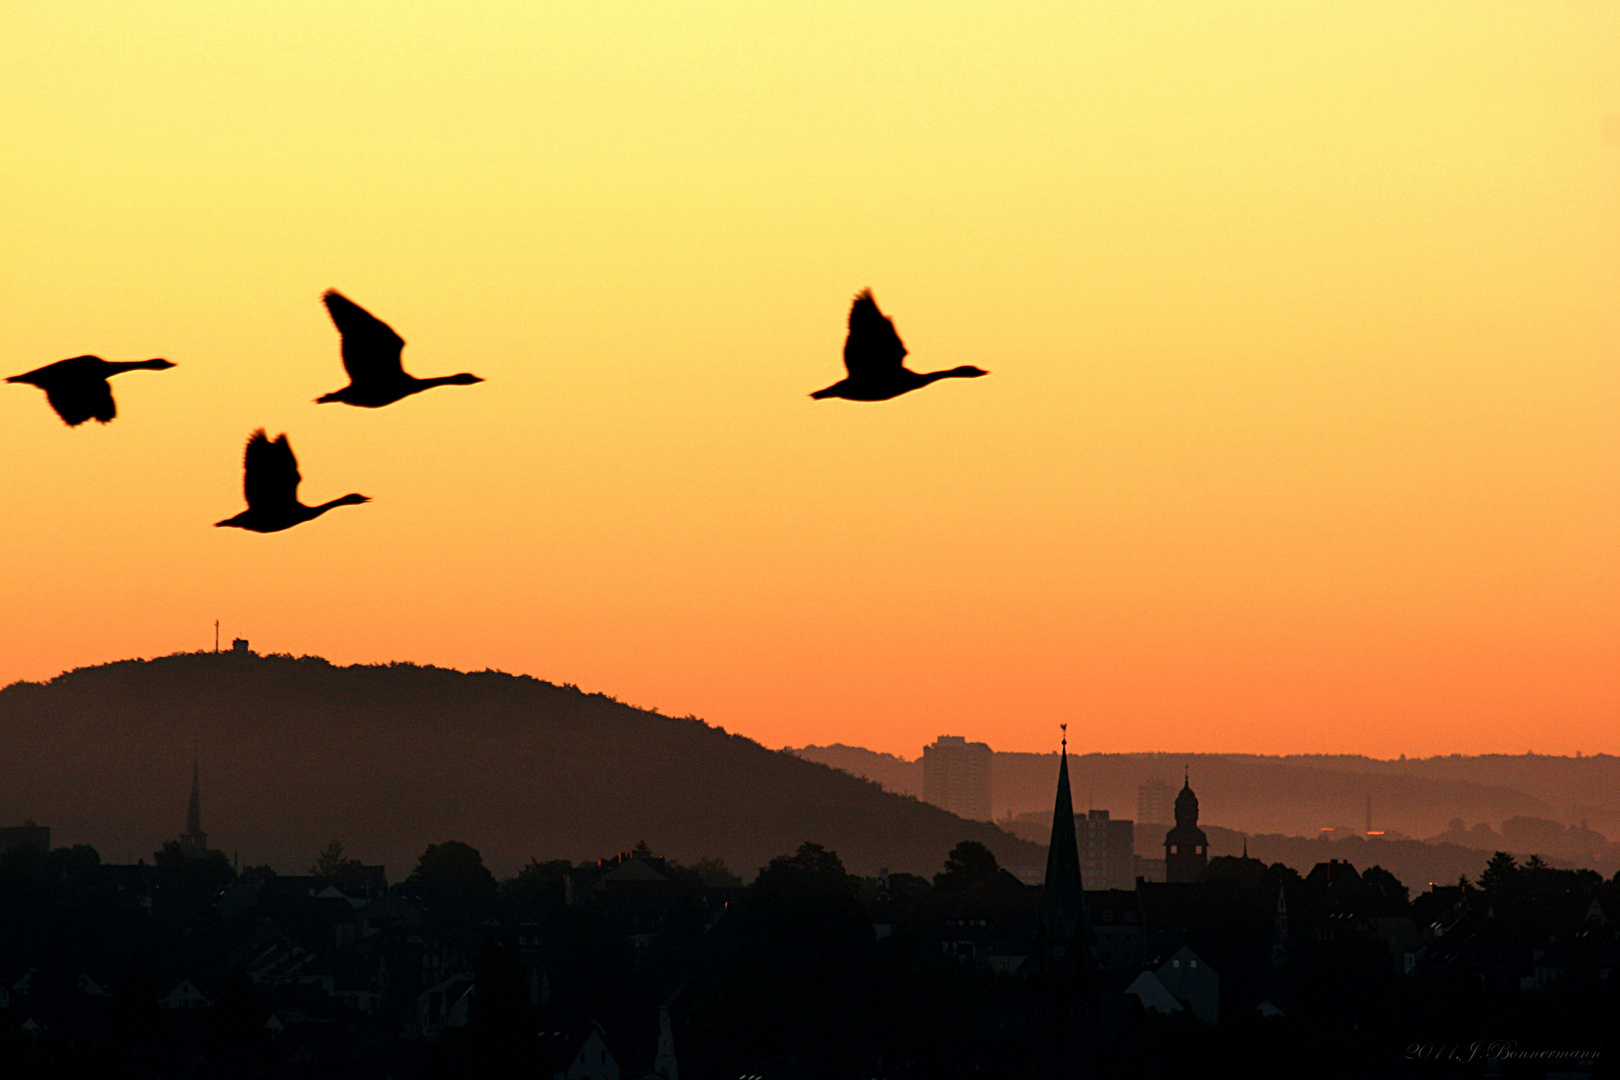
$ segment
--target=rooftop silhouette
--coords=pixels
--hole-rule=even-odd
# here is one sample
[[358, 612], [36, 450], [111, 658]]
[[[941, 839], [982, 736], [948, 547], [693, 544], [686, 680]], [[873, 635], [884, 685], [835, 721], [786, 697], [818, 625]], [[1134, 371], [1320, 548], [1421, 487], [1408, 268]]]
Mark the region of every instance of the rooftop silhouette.
[[9, 377], [6, 382], [34, 385], [45, 391], [49, 404], [67, 425], [74, 428], [93, 418], [104, 424], [115, 418], [117, 410], [108, 380], [111, 376], [136, 369], [163, 370], [177, 366], [163, 358], [135, 361], [109, 361], [93, 355], [85, 355], [59, 361], [20, 375]]
[[317, 403], [341, 403], [370, 408], [382, 407], [435, 386], [476, 384], [484, 380], [467, 372], [422, 380], [403, 371], [401, 355], [405, 342], [390, 326], [334, 289], [323, 293], [323, 301], [342, 338], [342, 359], [350, 380], [350, 385], [316, 399]]
[[352, 493], [316, 506], [303, 505], [298, 499], [297, 490], [302, 478], [286, 435], [282, 434], [272, 442], [262, 428], [255, 431], [248, 442], [244, 457], [244, 493], [248, 509], [232, 517], [215, 523], [217, 527], [234, 527], [264, 533], [280, 531], [320, 516], [334, 507], [368, 502], [370, 497]]
[[850, 311], [844, 357], [848, 377], [810, 395], [815, 399], [838, 398], [862, 401], [886, 401], [944, 378], [974, 378], [989, 374], [984, 369], [965, 365], [950, 370], [922, 373], [914, 372], [903, 365], [907, 352], [892, 323], [877, 307], [871, 289], [866, 289], [856, 296]]

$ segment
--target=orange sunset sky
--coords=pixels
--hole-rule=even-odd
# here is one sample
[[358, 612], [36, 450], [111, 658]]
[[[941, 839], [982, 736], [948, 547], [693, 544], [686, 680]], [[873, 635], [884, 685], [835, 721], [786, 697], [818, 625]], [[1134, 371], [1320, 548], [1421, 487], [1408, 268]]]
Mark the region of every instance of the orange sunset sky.
[[[104, 661], [211, 647], [214, 619], [261, 651], [521, 671], [718, 723], [774, 746], [841, 741], [909, 755], [944, 731], [1012, 750], [1054, 749], [1060, 720], [1078, 750], [1432, 753], [1620, 751], [1620, 5], [1601, 3], [1064, 2], [1051, 4], [151, 3], [12, 4], [0, 11], [0, 376], [85, 352], [179, 364], [114, 380], [120, 418], [69, 431], [30, 386], [0, 387], [0, 684]], [[336, 286], [398, 329], [416, 375], [476, 371], [484, 385], [432, 391], [377, 412], [311, 401], [345, 383], [320, 291]], [[849, 298], [870, 285], [923, 370], [977, 363], [993, 372], [874, 405], [807, 398], [837, 377]], [[311, 503], [359, 490], [376, 500], [270, 537], [210, 527], [240, 509], [240, 448], [257, 426], [290, 433]]]

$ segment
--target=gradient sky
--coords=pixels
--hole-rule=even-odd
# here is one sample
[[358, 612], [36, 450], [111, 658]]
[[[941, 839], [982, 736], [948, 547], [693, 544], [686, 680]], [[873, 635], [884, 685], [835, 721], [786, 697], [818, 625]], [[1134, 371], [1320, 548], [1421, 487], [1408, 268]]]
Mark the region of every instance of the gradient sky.
[[[214, 619], [261, 650], [519, 671], [722, 724], [772, 745], [841, 741], [911, 755], [942, 731], [1006, 749], [1051, 749], [1061, 720], [1080, 750], [1620, 753], [1620, 5], [1595, 3], [1233, 3], [1139, 4], [17, 3], [0, 10], [0, 376], [84, 352], [179, 363], [115, 380], [120, 419], [69, 431], [30, 386], [0, 388], [0, 683], [108, 660], [210, 647]], [[320, 291], [336, 286], [395, 326], [416, 375], [477, 371], [484, 385], [433, 391], [378, 412], [311, 402], [345, 382]], [[870, 285], [923, 370], [980, 363], [991, 378], [940, 384], [889, 403], [812, 402], [806, 394], [837, 379], [848, 301]], [[360, 490], [376, 500], [272, 537], [210, 527], [240, 509], [240, 449], [257, 426], [290, 433], [311, 503]]]

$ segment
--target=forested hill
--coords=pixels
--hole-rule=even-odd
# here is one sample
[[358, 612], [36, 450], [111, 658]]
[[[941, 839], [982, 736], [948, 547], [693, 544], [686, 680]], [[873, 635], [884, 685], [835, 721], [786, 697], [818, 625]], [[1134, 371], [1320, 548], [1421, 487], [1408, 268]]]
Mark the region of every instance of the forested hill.
[[34, 820], [53, 829], [53, 844], [94, 844], [110, 862], [144, 857], [184, 829], [194, 750], [201, 763], [203, 823], [211, 846], [240, 855], [242, 865], [268, 862], [283, 872], [301, 872], [328, 841], [340, 838], [353, 858], [387, 864], [391, 878], [403, 877], [427, 844], [455, 838], [480, 848], [497, 872], [511, 873], [531, 857], [582, 859], [608, 855], [644, 840], [656, 851], [688, 861], [717, 856], [747, 879], [765, 861], [810, 839], [837, 851], [852, 870], [938, 871], [952, 845], [964, 839], [982, 840], [1009, 866], [1041, 865], [1045, 852], [986, 823], [968, 821], [863, 779], [761, 745], [692, 718], [673, 719], [574, 688], [492, 671], [471, 673], [405, 664], [339, 667], [319, 658], [200, 652], [78, 669], [44, 684], [17, 683], [0, 690], [0, 825]]

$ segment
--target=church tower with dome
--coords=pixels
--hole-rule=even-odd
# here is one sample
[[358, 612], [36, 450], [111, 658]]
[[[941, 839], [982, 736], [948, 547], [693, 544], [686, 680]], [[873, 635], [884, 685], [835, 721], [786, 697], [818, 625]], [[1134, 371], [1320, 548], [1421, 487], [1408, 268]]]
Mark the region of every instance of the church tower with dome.
[[1165, 836], [1166, 881], [1172, 883], [1190, 883], [1199, 881], [1208, 859], [1208, 841], [1206, 835], [1198, 826], [1199, 804], [1185, 773], [1184, 785], [1176, 799], [1174, 811], [1176, 824]]

